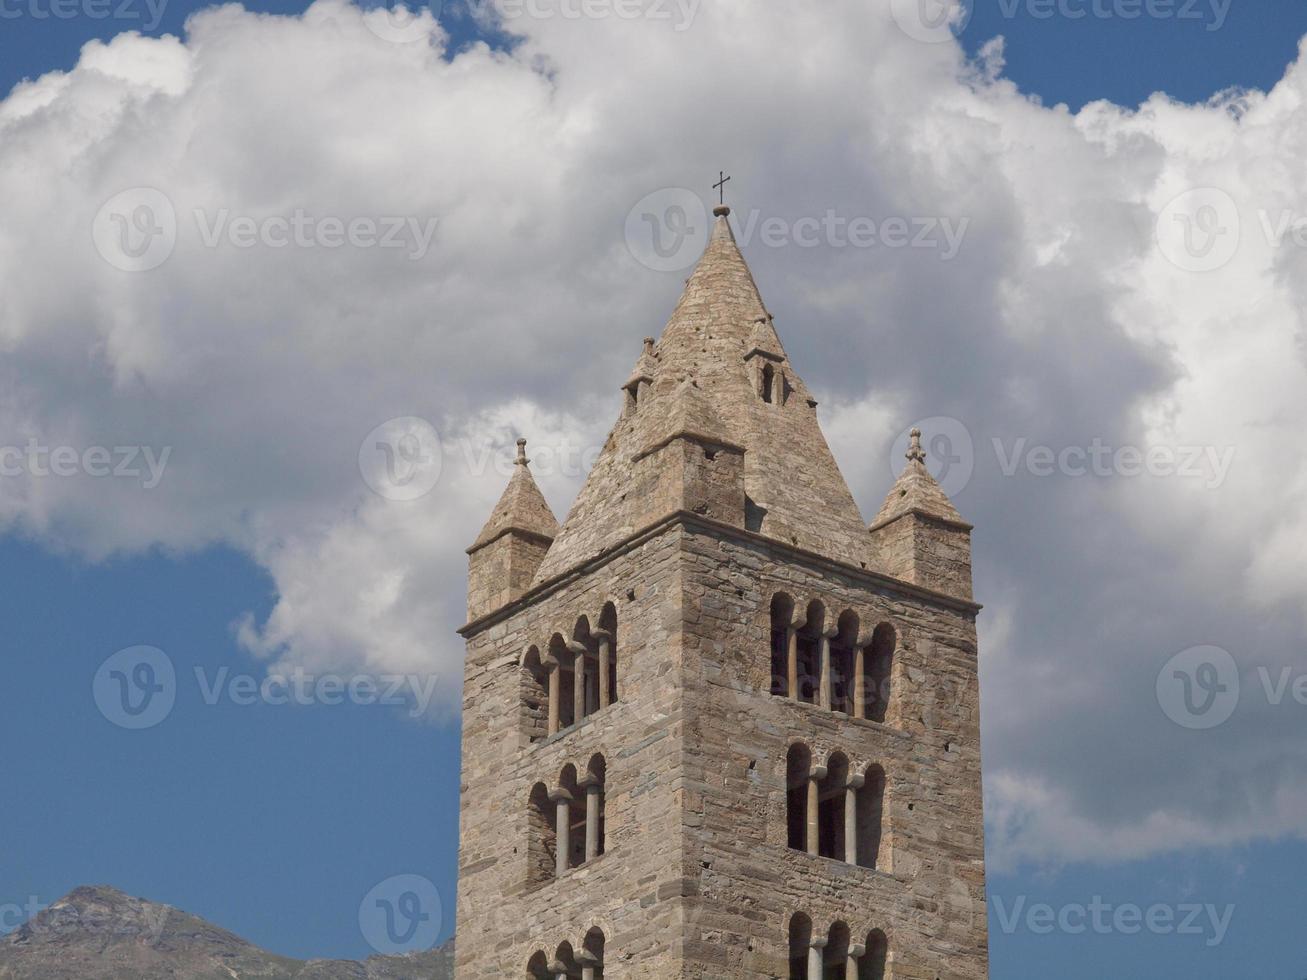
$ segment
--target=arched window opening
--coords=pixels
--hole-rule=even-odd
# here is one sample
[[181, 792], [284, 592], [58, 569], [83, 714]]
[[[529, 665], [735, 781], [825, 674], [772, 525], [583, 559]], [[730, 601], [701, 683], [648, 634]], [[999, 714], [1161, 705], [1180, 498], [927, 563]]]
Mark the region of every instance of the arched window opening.
[[857, 837], [857, 863], [860, 867], [889, 871], [888, 849], [884, 832], [884, 818], [887, 780], [883, 767], [873, 764], [866, 769], [861, 787], [857, 792], [857, 811], [856, 815]]
[[554, 959], [549, 968], [556, 978], [569, 978], [580, 977], [580, 969], [570, 943], [565, 941], [558, 946]]
[[825, 948], [822, 952], [823, 958], [823, 980], [856, 980], [856, 975], [850, 971], [851, 961], [850, 956], [852, 947], [849, 926], [838, 920], [830, 927]]
[[770, 672], [770, 693], [775, 696], [789, 696], [789, 650], [792, 638], [794, 606], [793, 598], [784, 593], [778, 593], [772, 597], [770, 615]]
[[798, 700], [811, 704], [817, 704], [820, 679], [820, 657], [821, 635], [825, 625], [825, 611], [820, 602], [814, 600], [808, 605], [806, 622], [796, 635], [796, 648]]
[[521, 667], [521, 716], [523, 730], [532, 742], [541, 740], [548, 735], [548, 671], [537, 647], [533, 645], [524, 654]]
[[891, 695], [891, 682], [896, 641], [895, 629], [888, 623], [880, 623], [875, 629], [871, 642], [865, 654], [865, 678], [864, 682], [866, 702], [865, 717], [870, 720], [883, 723], [887, 718]]
[[550, 704], [551, 734], [569, 727], [575, 723], [577, 719], [574, 708], [574, 687], [573, 656], [561, 634], [554, 634], [550, 642], [549, 654], [553, 676], [550, 677]]
[[596, 682], [599, 692], [599, 705], [601, 709], [618, 700], [618, 675], [617, 662], [618, 627], [616, 606], [611, 602], [607, 602], [603, 607], [599, 620], [599, 630], [596, 635], [599, 664]]
[[830, 650], [831, 666], [831, 706], [833, 710], [854, 715], [854, 686], [855, 652], [860, 622], [856, 613], [846, 609], [839, 617], [837, 634], [832, 638]]
[[575, 722], [579, 723], [584, 718], [598, 710], [597, 655], [597, 643], [592, 635], [588, 618], [583, 615], [576, 622], [568, 647], [573, 659], [573, 698]]
[[527, 961], [526, 976], [529, 980], [553, 980], [548, 971], [548, 958], [543, 951], [538, 951]]
[[528, 885], [539, 885], [554, 877], [556, 870], [555, 808], [546, 785], [542, 782], [534, 785], [530, 791], [528, 803], [528, 840], [527, 844], [528, 872]]
[[583, 942], [583, 950], [577, 957], [581, 963], [582, 969], [581, 980], [603, 980], [604, 972], [605, 937], [603, 932], [597, 927], [588, 931]]
[[586, 809], [585, 792], [579, 783], [576, 767], [570, 764], [565, 766], [560, 776], [559, 785], [557, 819], [560, 833], [565, 837], [566, 849], [566, 863], [559, 862], [559, 872], [580, 866], [585, 860], [586, 834]]
[[811, 754], [807, 747], [800, 743], [795, 743], [789, 749], [787, 755], [786, 795], [787, 843], [792, 850], [807, 851], [807, 806], [809, 777], [811, 764]]
[[845, 808], [848, 785], [849, 767], [848, 760], [840, 751], [832, 754], [827, 764], [827, 771], [818, 788], [818, 854], [823, 857], [839, 860], [846, 860], [846, 823]]
[[590, 759], [585, 774], [581, 777], [580, 786], [584, 796], [585, 813], [584, 832], [584, 861], [590, 861], [604, 853], [606, 825], [605, 812], [606, 778], [606, 761], [602, 755], [596, 754]]
[[856, 980], [885, 980], [888, 955], [888, 943], [885, 933], [880, 930], [873, 930], [867, 936], [864, 944], [864, 951], [859, 960], [859, 966]]
[[[789, 980], [809, 980], [808, 968], [812, 937], [812, 922], [806, 914], [800, 912], [793, 915], [790, 920], [788, 933], [789, 939]], [[820, 978], [812, 978], [812, 980], [820, 980]]]
[[765, 403], [773, 403], [775, 399], [774, 394], [776, 375], [775, 369], [771, 363], [766, 363], [762, 369], [760, 379], [760, 396]]

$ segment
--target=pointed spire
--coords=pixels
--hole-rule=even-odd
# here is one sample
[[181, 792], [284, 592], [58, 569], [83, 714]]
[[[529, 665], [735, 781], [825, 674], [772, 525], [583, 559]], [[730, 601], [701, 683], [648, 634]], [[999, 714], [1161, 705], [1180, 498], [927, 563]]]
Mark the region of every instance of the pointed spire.
[[507, 486], [473, 545], [468, 549], [469, 553], [481, 549], [504, 534], [514, 531], [552, 542], [559, 529], [558, 522], [530, 472], [525, 438], [518, 438], [517, 443], [517, 454], [512, 475]]
[[904, 514], [914, 511], [956, 523], [965, 523], [960, 514], [925, 465], [926, 455], [921, 443], [921, 430], [914, 427], [910, 433], [910, 442], [905, 457], [908, 461], [885, 500], [871, 527], [875, 529]]

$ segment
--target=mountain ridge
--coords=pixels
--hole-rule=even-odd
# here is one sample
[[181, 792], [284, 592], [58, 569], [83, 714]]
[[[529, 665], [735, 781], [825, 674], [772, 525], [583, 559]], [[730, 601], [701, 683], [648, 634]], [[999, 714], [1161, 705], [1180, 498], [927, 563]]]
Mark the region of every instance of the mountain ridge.
[[0, 980], [450, 980], [453, 976], [453, 941], [428, 951], [404, 955], [373, 956], [363, 961], [314, 959], [300, 960], [271, 953], [212, 923], [173, 907], [130, 896], [108, 885], [80, 886], [0, 939]]

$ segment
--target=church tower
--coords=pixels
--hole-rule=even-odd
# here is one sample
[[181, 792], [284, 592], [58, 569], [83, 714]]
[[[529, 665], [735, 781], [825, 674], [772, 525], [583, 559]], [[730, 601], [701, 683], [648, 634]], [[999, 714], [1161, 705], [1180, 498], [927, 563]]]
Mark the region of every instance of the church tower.
[[469, 615], [464, 689], [456, 976], [461, 980], [741, 980], [745, 978], [973, 980], [987, 976], [977, 652], [970, 560], [970, 530], [927, 470], [916, 434], [904, 470], [871, 526], [864, 522], [817, 423], [816, 403], [791, 364], [731, 232], [728, 207], [717, 207], [711, 238], [658, 342], [647, 340], [622, 390], [622, 412], [561, 528], [535, 485], [523, 447], [507, 491], [469, 552]]

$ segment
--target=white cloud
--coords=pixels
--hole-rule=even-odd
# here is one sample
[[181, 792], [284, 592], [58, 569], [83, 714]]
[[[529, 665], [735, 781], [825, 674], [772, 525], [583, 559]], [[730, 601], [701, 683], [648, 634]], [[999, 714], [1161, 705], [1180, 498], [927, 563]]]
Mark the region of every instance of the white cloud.
[[[194, 16], [184, 40], [127, 35], [87, 46], [77, 67], [21, 85], [0, 104], [3, 427], [15, 444], [173, 447], [161, 485], [79, 476], [0, 480], [0, 518], [12, 529], [92, 559], [159, 546], [182, 551], [221, 541], [244, 550], [273, 575], [279, 600], [267, 622], [242, 625], [243, 645], [272, 664], [440, 673], [445, 707], [457, 705], [465, 548], [507, 478], [486, 461], [506, 458], [519, 431], [541, 450], [597, 445], [616, 412], [615, 387], [673, 306], [680, 276], [646, 271], [621, 241], [627, 209], [658, 187], [703, 186], [727, 163], [732, 201], [765, 215], [967, 220], [957, 258], [922, 249], [749, 246], [748, 256], [792, 356], [813, 388], [825, 392], [828, 430], [868, 517], [889, 485], [888, 443], [913, 418], [951, 414], [972, 431], [977, 471], [956, 502], [974, 522], [983, 624], [988, 791], [1004, 861], [1130, 857], [1177, 845], [1233, 842], [1292, 831], [1284, 809], [1307, 785], [1300, 758], [1280, 734], [1293, 707], [1247, 704], [1226, 728], [1198, 736], [1169, 726], [1152, 697], [1156, 670], [1176, 651], [1200, 643], [1226, 644], [1244, 665], [1288, 662], [1302, 650], [1303, 536], [1307, 523], [1302, 336], [1305, 249], [1266, 242], [1260, 217], [1300, 206], [1307, 66], [1297, 62], [1275, 90], [1185, 107], [1157, 96], [1135, 112], [1098, 102], [1075, 114], [1026, 99], [1002, 75], [1001, 43], [969, 66], [956, 45], [913, 42], [880, 4], [696, 6], [691, 23], [515, 18], [521, 42], [511, 53], [475, 46], [450, 57], [442, 30], [424, 14], [425, 41], [387, 43], [393, 18], [324, 0], [299, 17], [270, 17], [227, 5]], [[1176, 444], [1236, 448], [1230, 476], [1215, 490], [1180, 478], [1004, 478], [988, 447], [1020, 438], [1053, 446]], [[359, 443], [380, 422], [408, 414], [432, 420], [445, 442], [445, 471], [432, 493], [408, 504], [373, 494], [357, 471]], [[151, 271], [125, 272], [101, 258], [90, 229], [106, 200], [141, 186], [165, 194], [177, 218], [175, 247]], [[1157, 215], [1191, 187], [1218, 187], [1234, 200], [1243, 234], [1229, 264], [1205, 274], [1179, 268]], [[437, 220], [430, 251], [324, 245], [321, 220]], [[301, 211], [314, 221], [313, 247], [204, 245], [202, 229], [246, 218], [258, 230]], [[567, 462], [541, 479], [561, 518], [581, 478]], [[1227, 797], [1204, 785], [1215, 758]]]

